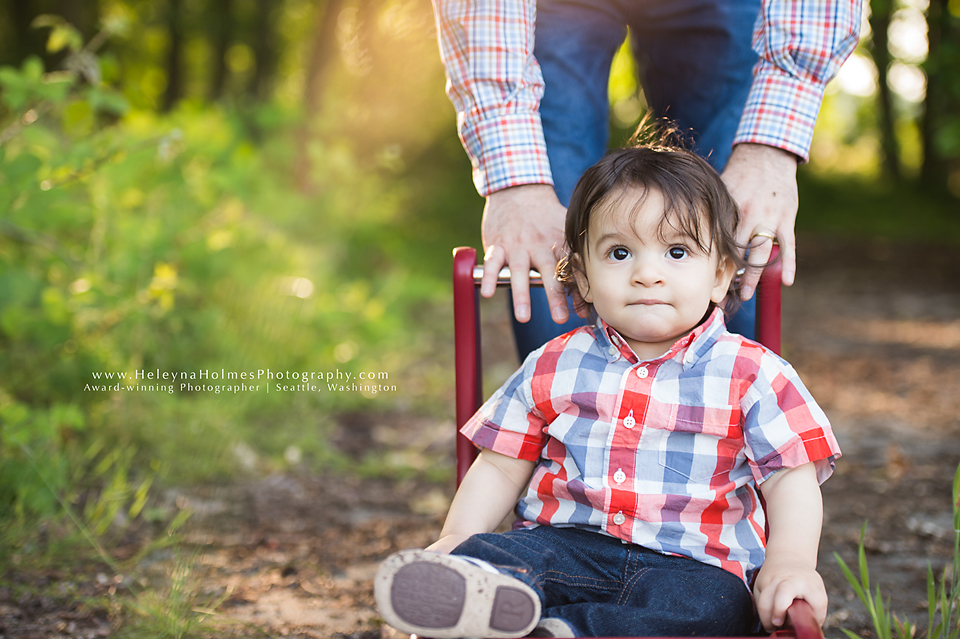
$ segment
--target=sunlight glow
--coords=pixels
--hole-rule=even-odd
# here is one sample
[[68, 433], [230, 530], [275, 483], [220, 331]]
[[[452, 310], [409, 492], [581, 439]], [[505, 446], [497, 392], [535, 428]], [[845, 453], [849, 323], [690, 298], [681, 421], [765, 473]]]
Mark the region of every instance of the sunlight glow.
[[282, 279], [280, 286], [282, 292], [286, 295], [297, 297], [301, 299], [305, 299], [313, 295], [315, 288], [313, 282], [307, 278], [299, 277], [288, 277]]
[[909, 7], [896, 11], [890, 24], [888, 32], [890, 53], [900, 60], [906, 63], [918, 64], [926, 59], [928, 51], [927, 22], [923, 14], [918, 8]]
[[860, 97], [869, 97], [875, 94], [877, 90], [877, 70], [872, 60], [856, 52], [842, 66], [836, 78], [837, 85], [845, 93]]
[[917, 103], [924, 99], [926, 92], [926, 76], [918, 66], [897, 61], [892, 64], [888, 73], [888, 79], [891, 89], [907, 101]]

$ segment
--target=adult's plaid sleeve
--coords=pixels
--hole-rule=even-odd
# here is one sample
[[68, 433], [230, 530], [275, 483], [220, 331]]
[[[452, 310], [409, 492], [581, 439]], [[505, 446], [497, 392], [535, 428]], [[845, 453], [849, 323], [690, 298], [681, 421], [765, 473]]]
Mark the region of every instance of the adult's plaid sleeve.
[[536, 3], [531, 0], [494, 0], [480, 2], [465, 0], [435, 0], [434, 5], [441, 56], [447, 75], [446, 91], [457, 112], [459, 136], [473, 166], [473, 179], [481, 196], [509, 187], [524, 184], [553, 184], [538, 108], [544, 88], [541, 72], [533, 54]]
[[734, 143], [757, 143], [782, 148], [807, 161], [814, 128], [826, 86], [855, 48], [859, 39], [862, 10], [861, 0], [765, 0], [755, 26], [754, 49], [761, 56], [754, 73], [754, 79]]

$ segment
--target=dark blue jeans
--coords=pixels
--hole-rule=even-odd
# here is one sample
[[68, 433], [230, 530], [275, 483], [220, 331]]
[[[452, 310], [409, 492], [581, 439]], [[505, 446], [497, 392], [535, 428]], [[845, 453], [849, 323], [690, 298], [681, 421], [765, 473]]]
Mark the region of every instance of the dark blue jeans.
[[540, 527], [499, 533], [475, 535], [456, 548], [453, 554], [483, 559], [531, 586], [541, 597], [543, 616], [567, 621], [579, 636], [740, 636], [755, 633], [758, 627], [751, 594], [741, 579], [725, 570], [687, 558], [664, 555], [599, 533], [567, 528]]
[[[581, 174], [605, 154], [609, 140], [608, 82], [612, 59], [625, 37], [629, 26], [646, 100], [655, 115], [674, 120], [682, 131], [690, 131], [694, 148], [720, 172], [726, 165], [752, 80], [752, 70], [758, 59], [751, 47], [752, 33], [761, 0], [538, 0], [534, 51], [541, 68], [546, 87], [540, 109], [549, 160], [559, 200], [566, 206]], [[531, 321], [523, 325], [514, 321], [514, 332], [521, 359], [545, 342], [584, 323], [576, 315], [564, 326], [553, 323], [543, 290], [531, 290]], [[755, 306], [752, 299], [727, 323], [730, 330], [753, 338]]]

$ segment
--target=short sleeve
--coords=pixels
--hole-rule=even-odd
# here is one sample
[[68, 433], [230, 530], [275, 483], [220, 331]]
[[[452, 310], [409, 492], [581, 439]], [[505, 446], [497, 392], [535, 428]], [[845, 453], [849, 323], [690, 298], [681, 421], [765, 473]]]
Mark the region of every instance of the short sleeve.
[[544, 432], [547, 422], [535, 407], [532, 395], [532, 380], [538, 357], [542, 350], [532, 352], [524, 363], [480, 408], [461, 429], [461, 433], [477, 446], [511, 457], [531, 461], [538, 461], [548, 436]]
[[762, 357], [755, 377], [741, 400], [745, 446], [753, 475], [758, 485], [779, 470], [796, 467], [812, 462], [816, 466], [818, 481], [822, 483], [832, 474], [835, 460], [840, 456], [841, 452], [828, 419], [802, 382], [793, 367], [772, 353], [766, 352]]

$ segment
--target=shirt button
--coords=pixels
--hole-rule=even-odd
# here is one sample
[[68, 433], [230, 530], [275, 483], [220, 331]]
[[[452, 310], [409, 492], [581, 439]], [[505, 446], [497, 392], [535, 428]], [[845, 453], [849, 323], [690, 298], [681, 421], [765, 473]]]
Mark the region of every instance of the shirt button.
[[622, 512], [622, 511], [617, 514], [616, 514], [613, 519], [614, 524], [619, 525], [617, 526], [622, 525], [626, 520], [626, 518]]
[[632, 429], [636, 424], [636, 420], [632, 415], [628, 415], [623, 421], [623, 425], [628, 429]]
[[614, 345], [610, 345], [608, 348], [608, 352], [609, 356], [614, 357], [618, 356], [619, 352], [618, 348]]
[[618, 469], [614, 475], [615, 482], [619, 485], [623, 483], [626, 479], [626, 475], [622, 469]]
[[648, 377], [649, 373], [649, 371], [647, 367], [641, 367], [636, 370], [636, 374], [640, 379], [644, 379]]

